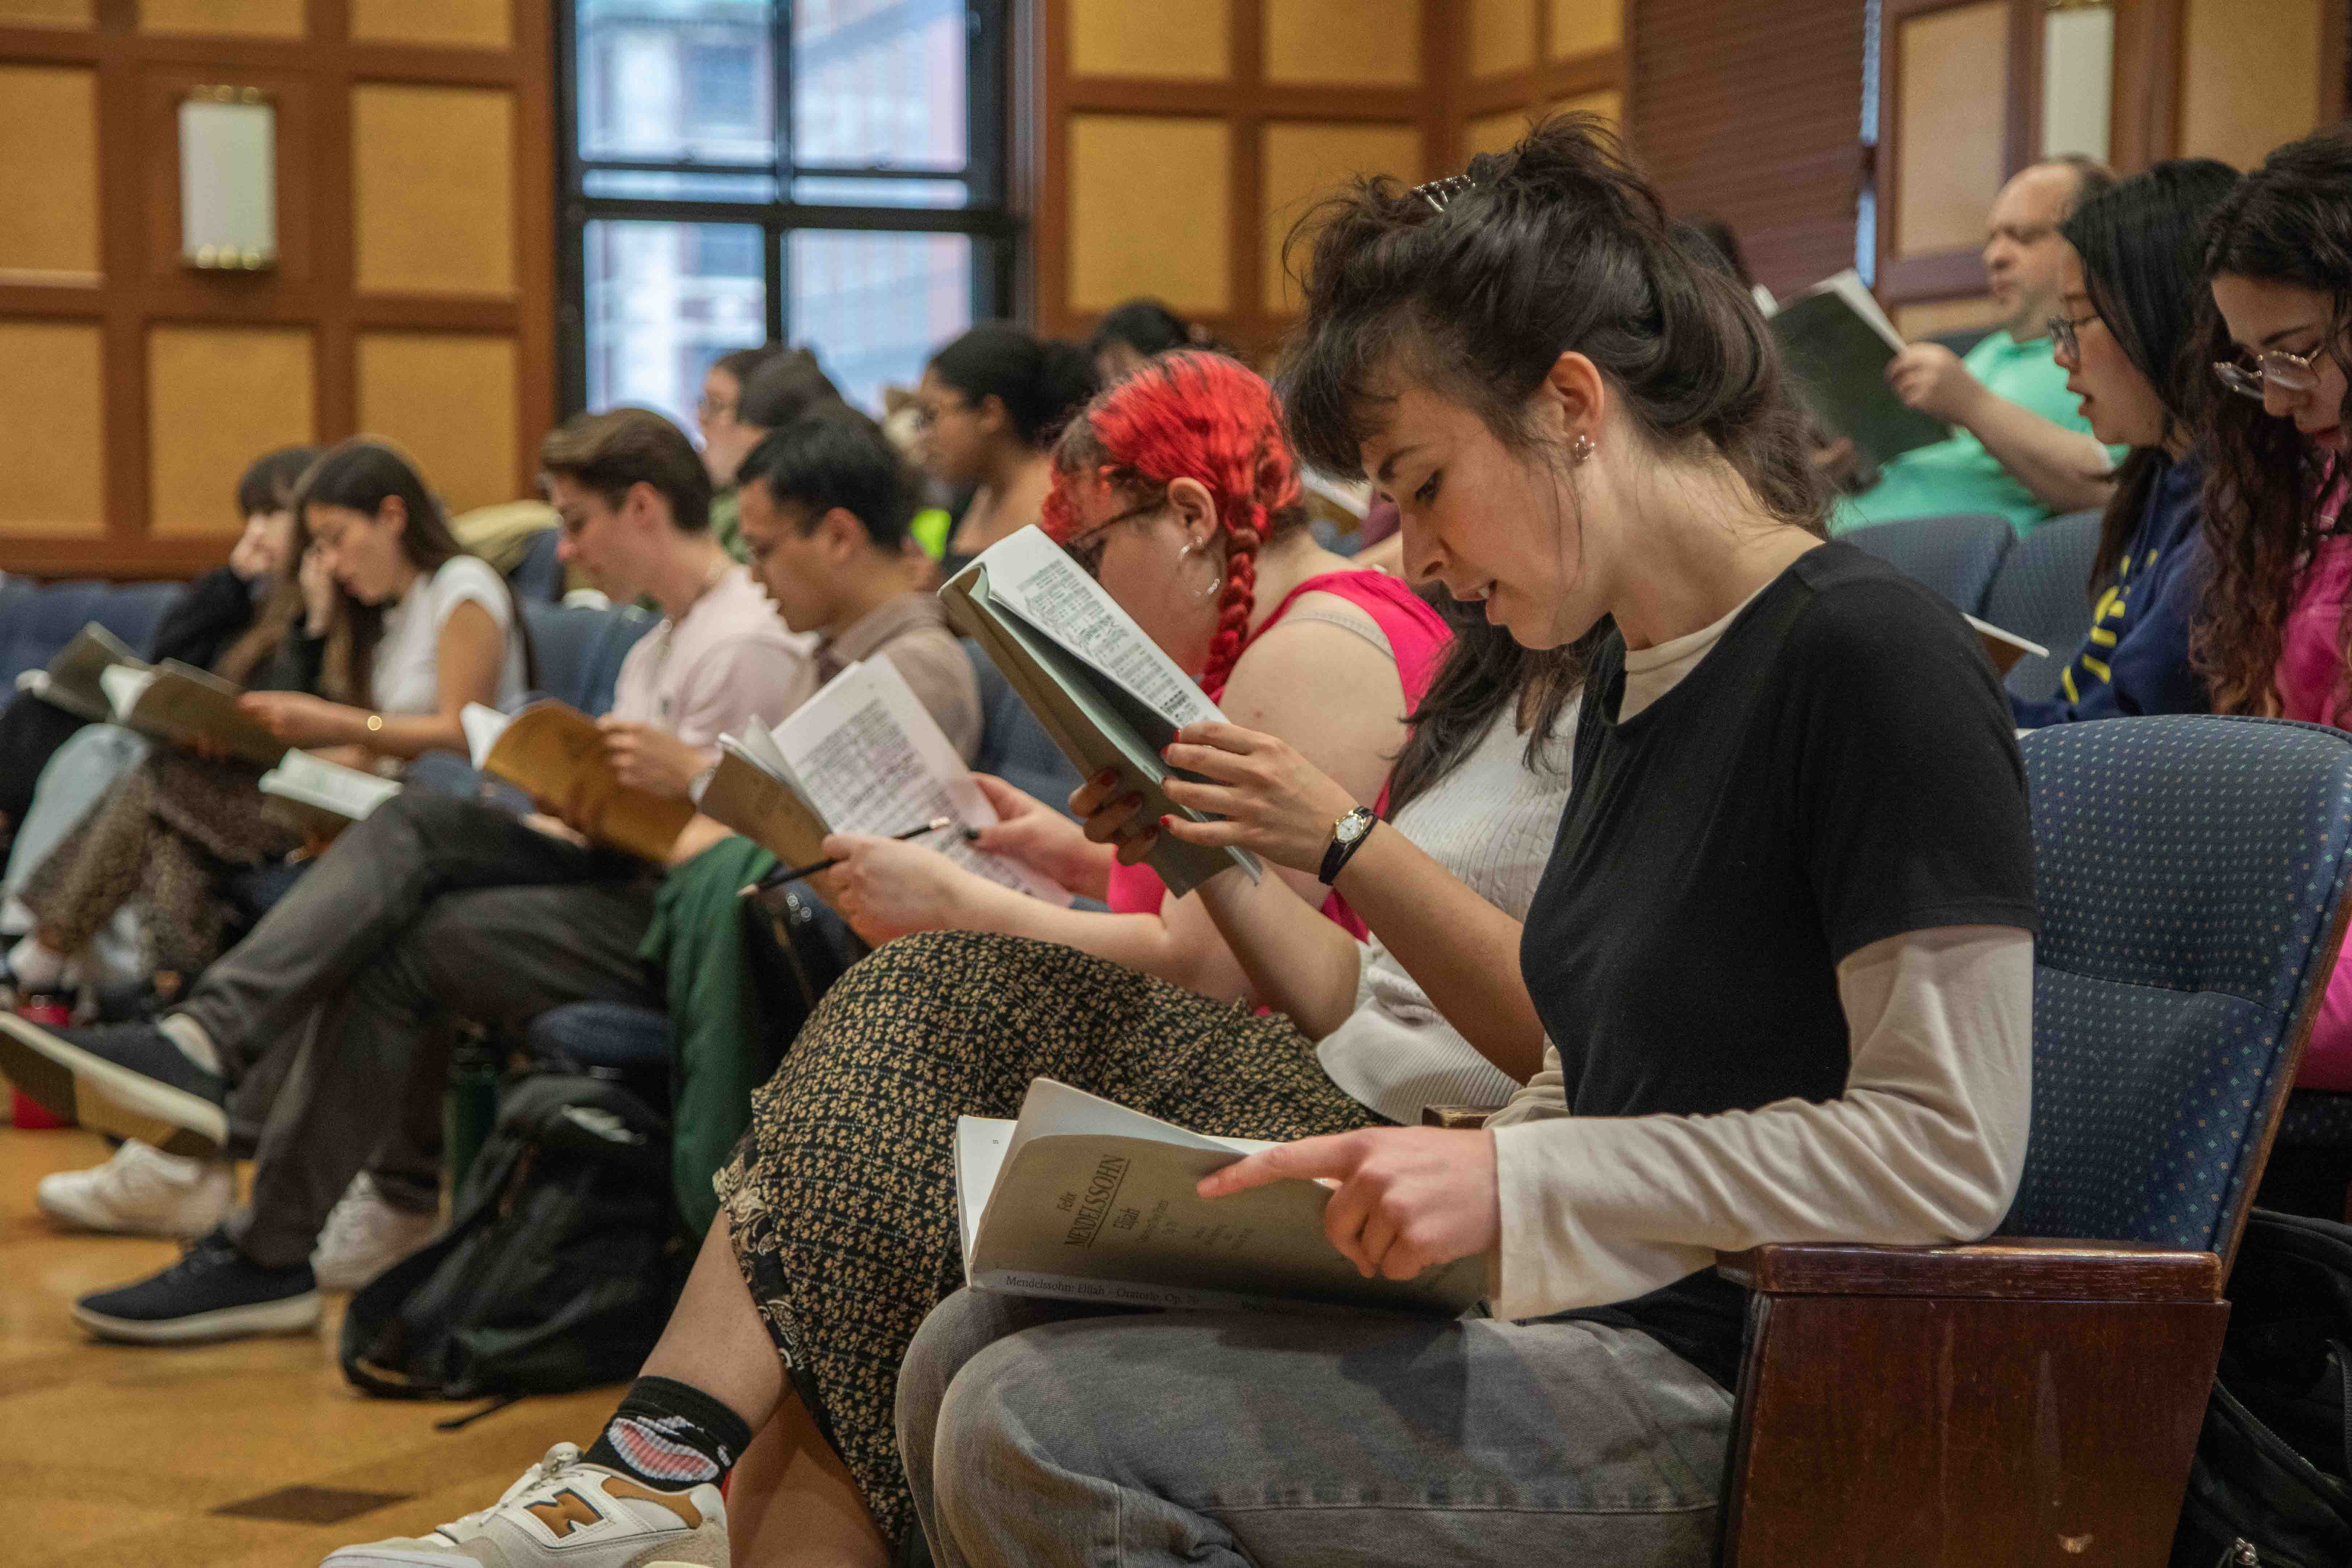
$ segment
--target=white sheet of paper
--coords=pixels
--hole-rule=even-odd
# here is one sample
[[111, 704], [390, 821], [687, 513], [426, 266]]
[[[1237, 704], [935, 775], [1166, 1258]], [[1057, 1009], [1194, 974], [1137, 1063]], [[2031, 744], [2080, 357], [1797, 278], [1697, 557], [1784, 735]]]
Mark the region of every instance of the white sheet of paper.
[[989, 595], [1008, 605], [1073, 653], [1091, 662], [1177, 726], [1223, 719], [1217, 708], [1108, 594], [1081, 570], [1066, 552], [1038, 527], [1031, 524], [988, 549], [980, 559], [988, 570]]
[[511, 721], [510, 717], [494, 709], [479, 703], [467, 703], [460, 712], [461, 728], [467, 740], [471, 763], [478, 770], [483, 768], [490, 752]]
[[[1000, 820], [954, 748], [894, 665], [885, 658], [852, 664], [767, 736], [793, 781], [824, 821], [838, 831], [893, 836], [937, 817], [951, 817], [958, 826], [988, 826]], [[950, 827], [923, 840], [956, 864], [990, 881], [1065, 905], [1067, 893], [1012, 860], [977, 851]]]
[[155, 678], [155, 671], [114, 665], [100, 672], [99, 682], [118, 721], [126, 719]]

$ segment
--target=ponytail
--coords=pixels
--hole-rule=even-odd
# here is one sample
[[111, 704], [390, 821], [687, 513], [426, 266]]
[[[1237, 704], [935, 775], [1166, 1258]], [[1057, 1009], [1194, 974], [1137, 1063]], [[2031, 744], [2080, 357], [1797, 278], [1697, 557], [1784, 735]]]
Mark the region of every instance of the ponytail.
[[1090, 357], [1078, 346], [1060, 340], [1040, 339], [1011, 323], [991, 322], [976, 326], [941, 348], [929, 362], [929, 368], [973, 406], [993, 395], [1004, 409], [1017, 439], [1033, 447], [1044, 447], [1073, 413], [1093, 396], [1099, 385]]

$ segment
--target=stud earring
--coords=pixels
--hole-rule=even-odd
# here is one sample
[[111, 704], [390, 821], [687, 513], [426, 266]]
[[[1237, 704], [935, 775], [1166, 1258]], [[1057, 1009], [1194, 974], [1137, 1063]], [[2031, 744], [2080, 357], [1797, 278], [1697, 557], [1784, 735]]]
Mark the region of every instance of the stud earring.
[[1571, 445], [1570, 453], [1572, 463], [1580, 466], [1594, 455], [1595, 447], [1589, 434], [1580, 433]]

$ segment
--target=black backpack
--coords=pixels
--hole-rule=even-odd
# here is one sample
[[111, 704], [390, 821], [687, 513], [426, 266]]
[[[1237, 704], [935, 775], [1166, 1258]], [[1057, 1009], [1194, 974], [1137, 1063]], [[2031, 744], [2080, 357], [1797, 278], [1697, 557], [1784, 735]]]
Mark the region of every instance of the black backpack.
[[2174, 1568], [2342, 1568], [2352, 1562], [2352, 1226], [2256, 1207], [2251, 1213], [2228, 1286], [2232, 1307], [2219, 1371], [2198, 1446], [2171, 1560]]
[[385, 1397], [460, 1399], [567, 1392], [631, 1379], [667, 1324], [691, 1258], [674, 1208], [667, 1128], [637, 1096], [617, 1084], [564, 1073], [528, 1077], [508, 1087], [495, 1126], [465, 1180], [451, 1225], [444, 1236], [372, 1281], [352, 1298], [341, 1327], [340, 1360], [348, 1381], [367, 1393]]

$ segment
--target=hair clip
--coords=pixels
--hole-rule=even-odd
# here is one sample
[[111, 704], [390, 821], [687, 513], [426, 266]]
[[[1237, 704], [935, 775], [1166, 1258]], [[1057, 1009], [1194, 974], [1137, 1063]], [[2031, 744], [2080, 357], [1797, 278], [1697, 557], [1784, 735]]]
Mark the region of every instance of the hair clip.
[[1473, 187], [1474, 182], [1465, 174], [1449, 174], [1413, 187], [1408, 195], [1417, 195], [1428, 202], [1433, 210], [1442, 213], [1455, 197]]

